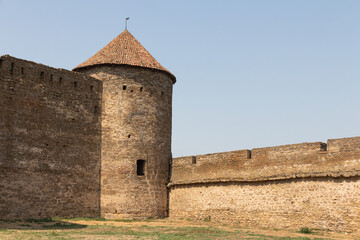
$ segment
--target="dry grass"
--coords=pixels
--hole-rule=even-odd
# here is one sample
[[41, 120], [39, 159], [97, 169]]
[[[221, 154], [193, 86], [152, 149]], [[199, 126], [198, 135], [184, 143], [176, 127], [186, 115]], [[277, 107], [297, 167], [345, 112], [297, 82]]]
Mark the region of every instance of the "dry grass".
[[258, 229], [242, 228], [238, 226], [221, 225], [209, 222], [196, 222], [181, 220], [158, 219], [136, 220], [123, 220], [111, 221], [100, 218], [94, 219], [83, 218], [67, 219], [58, 219], [54, 219], [15, 221], [0, 221], [0, 239], [100, 239], [179, 239], [260, 239], [283, 240], [334, 239], [356, 239], [355, 236], [337, 233], [318, 231], [312, 231], [311, 234], [303, 234], [296, 231], [290, 231], [270, 229]]

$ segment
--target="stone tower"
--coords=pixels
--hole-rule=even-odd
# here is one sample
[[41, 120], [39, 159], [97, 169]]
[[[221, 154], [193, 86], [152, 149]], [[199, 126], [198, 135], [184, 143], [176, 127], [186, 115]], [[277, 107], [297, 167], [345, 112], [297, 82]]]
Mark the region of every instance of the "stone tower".
[[109, 219], [122, 218], [165, 217], [167, 208], [167, 185], [169, 170], [169, 162], [171, 158], [172, 94], [172, 87], [176, 80], [172, 74], [155, 60], [149, 53], [126, 29], [100, 51], [83, 63], [77, 66], [74, 70], [95, 77], [103, 82], [102, 121], [101, 166], [101, 216]]

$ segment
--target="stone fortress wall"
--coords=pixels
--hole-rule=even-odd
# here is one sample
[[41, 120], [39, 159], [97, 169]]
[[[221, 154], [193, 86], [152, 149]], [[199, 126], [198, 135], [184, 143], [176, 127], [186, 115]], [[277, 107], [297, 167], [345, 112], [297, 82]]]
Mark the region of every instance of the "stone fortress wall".
[[360, 213], [360, 137], [349, 138], [328, 140], [327, 144], [318, 142], [289, 145], [228, 152], [176, 158], [172, 160], [171, 180], [169, 184], [170, 194], [169, 209], [171, 218], [198, 219], [234, 223], [251, 226], [297, 229], [303, 227], [353, 232], [359, 231]]
[[0, 59], [0, 105], [1, 109], [0, 122], [0, 219], [46, 218], [55, 216], [66, 217], [85, 216], [90, 217], [99, 216], [100, 184], [101, 107], [102, 83], [94, 78], [66, 70], [53, 68], [39, 64], [3, 55]]
[[176, 158], [171, 159], [172, 87], [176, 78], [158, 63], [126, 29], [125, 31], [92, 57], [71, 71], [53, 68], [8, 56], [0, 56], [0, 219], [19, 219], [61, 217], [81, 217], [130, 218], [163, 217], [207, 220], [251, 226], [295, 229], [306, 227], [359, 233], [360, 217], [360, 137], [329, 140], [325, 143], [306, 143]]

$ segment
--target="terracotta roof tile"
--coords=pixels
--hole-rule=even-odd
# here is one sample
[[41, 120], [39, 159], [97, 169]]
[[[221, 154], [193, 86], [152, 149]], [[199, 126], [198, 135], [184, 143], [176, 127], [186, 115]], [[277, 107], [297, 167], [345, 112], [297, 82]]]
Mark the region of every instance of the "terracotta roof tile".
[[74, 70], [95, 65], [112, 64], [126, 65], [142, 67], [154, 69], [166, 72], [171, 76], [175, 83], [175, 76], [169, 71], [160, 64], [156, 60], [135, 38], [129, 31], [125, 30], [108, 44], [94, 55], [84, 62], [73, 69]]

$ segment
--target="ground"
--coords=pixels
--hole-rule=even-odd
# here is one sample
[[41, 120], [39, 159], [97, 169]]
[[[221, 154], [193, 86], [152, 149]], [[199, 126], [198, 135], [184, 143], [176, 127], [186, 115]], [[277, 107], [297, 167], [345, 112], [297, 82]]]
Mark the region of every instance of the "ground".
[[266, 229], [246, 228], [233, 225], [226, 225], [209, 222], [197, 222], [186, 220], [154, 219], [138, 220], [118, 220], [114, 221], [101, 219], [80, 218], [70, 219], [56, 219], [31, 220], [19, 221], [0, 221], [0, 239], [98, 239], [198, 239], [257, 239], [302, 240], [313, 239], [317, 240], [324, 239], [360, 239], [360, 236], [342, 233], [313, 230], [306, 234], [296, 231], [273, 229]]

